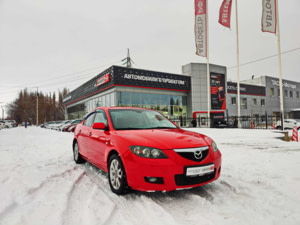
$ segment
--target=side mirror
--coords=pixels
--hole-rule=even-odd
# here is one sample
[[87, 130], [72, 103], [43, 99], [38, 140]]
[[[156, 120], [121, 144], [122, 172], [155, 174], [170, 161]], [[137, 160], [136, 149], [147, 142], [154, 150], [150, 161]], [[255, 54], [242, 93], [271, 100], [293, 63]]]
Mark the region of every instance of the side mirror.
[[100, 122], [95, 122], [97, 123], [93, 123], [92, 128], [94, 129], [98, 129], [102, 130], [106, 129], [106, 125], [105, 124]]

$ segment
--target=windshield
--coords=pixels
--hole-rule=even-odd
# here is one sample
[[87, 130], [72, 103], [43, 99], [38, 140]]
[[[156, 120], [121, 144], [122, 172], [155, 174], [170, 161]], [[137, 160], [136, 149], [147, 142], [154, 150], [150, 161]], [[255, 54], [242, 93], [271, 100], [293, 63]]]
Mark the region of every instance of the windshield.
[[111, 109], [113, 110], [109, 110], [113, 125], [116, 130], [141, 129], [172, 129], [177, 128], [176, 126], [162, 115], [159, 113], [155, 111], [142, 109]]

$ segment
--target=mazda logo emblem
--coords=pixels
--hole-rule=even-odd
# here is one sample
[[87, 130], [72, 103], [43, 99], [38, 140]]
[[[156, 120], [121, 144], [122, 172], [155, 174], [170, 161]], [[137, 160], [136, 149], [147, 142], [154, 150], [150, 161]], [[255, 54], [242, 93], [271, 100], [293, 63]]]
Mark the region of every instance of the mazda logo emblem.
[[197, 159], [201, 159], [202, 157], [202, 151], [198, 150], [197, 149], [194, 153], [194, 157]]

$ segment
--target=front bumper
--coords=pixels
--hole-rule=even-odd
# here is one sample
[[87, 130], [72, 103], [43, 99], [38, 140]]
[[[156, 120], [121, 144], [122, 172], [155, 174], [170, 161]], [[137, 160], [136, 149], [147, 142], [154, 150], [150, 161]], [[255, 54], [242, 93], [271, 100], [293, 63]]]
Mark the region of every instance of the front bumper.
[[[145, 191], [170, 191], [179, 189], [183, 189], [201, 186], [214, 181], [219, 178], [221, 170], [221, 155], [220, 151], [214, 152], [210, 147], [208, 156], [200, 162], [191, 161], [182, 157], [172, 150], [167, 150], [163, 152], [169, 157], [166, 159], [152, 159], [142, 158], [130, 153], [125, 158], [123, 161], [125, 167], [128, 185], [134, 190]], [[215, 169], [211, 172], [200, 176], [186, 176], [186, 167], [203, 166], [213, 164]]]

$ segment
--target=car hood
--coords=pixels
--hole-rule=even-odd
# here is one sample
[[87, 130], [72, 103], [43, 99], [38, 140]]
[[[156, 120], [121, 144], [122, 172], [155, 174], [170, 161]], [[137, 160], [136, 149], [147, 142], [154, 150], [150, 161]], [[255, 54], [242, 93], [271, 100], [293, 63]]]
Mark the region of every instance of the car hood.
[[136, 130], [116, 131], [117, 136], [124, 138], [128, 141], [130, 145], [135, 145], [146, 146], [161, 149], [171, 149], [190, 148], [202, 146], [206, 146], [211, 144], [211, 139], [204, 135], [197, 133], [183, 130], [179, 129], [155, 129], [151, 130]]

